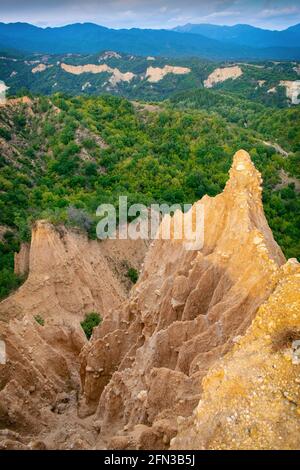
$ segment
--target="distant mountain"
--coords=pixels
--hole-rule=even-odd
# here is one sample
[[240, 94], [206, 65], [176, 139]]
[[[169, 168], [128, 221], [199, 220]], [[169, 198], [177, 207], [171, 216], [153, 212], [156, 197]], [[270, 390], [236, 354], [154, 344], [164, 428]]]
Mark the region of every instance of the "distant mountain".
[[222, 26], [210, 24], [189, 24], [191, 23], [174, 28], [173, 31], [184, 33], [197, 34], [216, 40], [228, 43], [259, 48], [280, 47], [300, 47], [300, 24], [291, 27], [282, 31], [274, 31], [262, 29], [244, 24], [240, 24], [233, 26]]
[[[221, 38], [208, 37], [207, 33], [203, 34], [191, 32], [184, 35], [180, 32], [168, 30], [132, 29], [126, 29], [116, 30], [90, 23], [68, 25], [64, 27], [50, 28], [41, 28], [25, 23], [14, 23], [8, 24], [0, 23], [0, 43], [7, 48], [13, 48], [23, 50], [29, 53], [49, 53], [53, 54], [68, 53], [95, 53], [100, 50], [106, 50], [110, 49], [137, 55], [150, 55], [174, 57], [185, 56], [195, 56], [217, 60], [258, 59], [296, 60], [300, 58], [300, 48], [298, 41], [290, 42], [291, 47], [284, 47], [288, 44], [274, 46], [270, 43], [264, 43], [264, 47], [253, 47], [253, 40], [251, 45], [230, 42], [226, 42]], [[288, 34], [296, 38], [297, 32], [292, 29]]]

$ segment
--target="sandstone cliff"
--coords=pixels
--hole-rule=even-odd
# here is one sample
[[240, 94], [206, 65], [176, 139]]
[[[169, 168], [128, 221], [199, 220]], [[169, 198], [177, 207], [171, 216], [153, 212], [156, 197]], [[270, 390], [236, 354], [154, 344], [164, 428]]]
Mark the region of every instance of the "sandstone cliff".
[[24, 245], [15, 260], [15, 269], [17, 273], [29, 273], [27, 280], [16, 293], [0, 303], [0, 319], [5, 321], [16, 316], [20, 318], [25, 314], [30, 315], [40, 315], [45, 319], [59, 321], [65, 324], [78, 324], [85, 314], [96, 310], [104, 317], [112, 307], [116, 307], [127, 296], [128, 288], [128, 281], [125, 276], [126, 264], [139, 269], [144, 258], [146, 247], [145, 241], [122, 240], [117, 243], [113, 240], [99, 241], [89, 241], [86, 236], [74, 231], [68, 231], [63, 227], [56, 229], [47, 222], [39, 221], [33, 229], [32, 233], [31, 246]]
[[232, 66], [230, 67], [218, 68], [213, 71], [204, 82], [204, 86], [207, 88], [211, 88], [215, 85], [219, 83], [221, 83], [229, 79], [235, 80], [236, 79], [243, 75], [243, 73], [242, 69], [238, 66]]
[[57, 425], [57, 416], [63, 412], [63, 408], [76, 407], [77, 397], [80, 387], [78, 371], [78, 355], [85, 342], [84, 335], [80, 328], [76, 328], [69, 326], [53, 325], [41, 326], [31, 316], [21, 320], [13, 319], [8, 323], [0, 322], [0, 339], [5, 342], [7, 359], [6, 364], [0, 365], [0, 448], [44, 448], [45, 444], [40, 437], [45, 432], [48, 436]]
[[147, 254], [144, 269], [139, 282], [132, 292], [129, 300], [96, 330], [90, 343], [85, 346], [81, 354], [81, 372], [83, 395], [81, 400], [80, 415], [85, 416], [95, 413], [95, 419], [99, 426], [101, 438], [109, 448], [168, 448], [170, 440], [177, 432], [177, 417], [190, 415], [199, 401], [202, 379], [210, 366], [232, 348], [236, 336], [245, 332], [260, 305], [266, 300], [276, 285], [279, 269], [285, 260], [280, 249], [274, 240], [265, 218], [261, 200], [261, 178], [246, 152], [240, 150], [235, 156], [228, 181], [223, 193], [214, 198], [206, 196], [199, 202], [205, 206], [205, 242], [202, 251], [186, 251], [182, 242], [177, 240], [156, 240]]
[[[299, 448], [300, 287], [299, 283], [300, 269], [296, 260], [285, 261], [283, 254], [274, 240], [264, 215], [261, 198], [261, 178], [246, 151], [238, 151], [234, 157], [229, 179], [223, 193], [213, 198], [206, 196], [193, 207], [203, 203], [205, 221], [203, 249], [187, 252], [183, 240], [154, 240], [147, 253], [140, 278], [127, 300], [120, 266], [125, 250], [132, 266], [139, 267], [145, 251], [145, 244], [124, 241], [91, 242], [79, 234], [56, 230], [45, 222], [39, 222], [33, 232], [29, 258], [29, 277], [25, 284], [13, 295], [0, 304], [0, 335], [7, 344], [7, 364], [0, 366], [0, 430], [0, 445], [4, 448], [95, 448], [142, 449], [195, 448], [205, 449], [266, 448]], [[90, 309], [103, 313], [104, 320], [87, 343], [79, 326], [79, 320]], [[45, 326], [38, 325], [32, 316], [44, 312]], [[15, 263], [18, 267], [26, 265], [21, 254]]]
[[300, 449], [300, 270], [300, 264], [292, 260], [282, 268], [278, 286], [267, 302], [262, 305], [246, 335], [237, 339], [234, 349], [212, 369], [203, 381], [203, 394], [192, 419], [182, 424], [178, 435], [172, 442], [172, 449], [295, 449]]
[[[86, 313], [97, 310], [104, 319], [110, 308], [114, 308], [127, 297], [130, 282], [126, 275], [129, 264], [139, 270], [147, 247], [144, 241], [89, 241], [86, 236], [74, 231], [67, 231], [64, 227], [56, 228], [44, 221], [39, 221], [33, 229], [30, 246], [25, 244], [15, 259], [15, 270], [20, 273], [29, 272], [27, 281], [12, 295], [0, 303], [0, 340], [4, 341], [7, 359], [5, 364], [0, 364], [0, 449], [49, 448], [85, 448], [94, 446], [93, 428], [84, 421], [77, 418], [77, 403], [80, 390], [79, 363], [79, 354], [86, 341], [80, 322]], [[33, 317], [38, 315], [45, 324], [39, 324]]]

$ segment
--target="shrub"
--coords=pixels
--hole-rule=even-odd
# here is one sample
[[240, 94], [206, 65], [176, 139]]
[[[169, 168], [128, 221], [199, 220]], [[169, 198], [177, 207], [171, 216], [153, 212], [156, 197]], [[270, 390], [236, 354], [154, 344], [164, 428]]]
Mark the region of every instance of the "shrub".
[[138, 278], [138, 272], [137, 270], [133, 268], [129, 268], [127, 272], [127, 276], [131, 281], [131, 282], [135, 284], [137, 282]]
[[35, 315], [34, 318], [39, 325], [44, 326], [45, 322], [41, 315]]
[[88, 150], [90, 150], [96, 147], [96, 143], [93, 139], [87, 138], [82, 141], [82, 145]]
[[286, 348], [286, 347], [290, 347], [292, 342], [300, 338], [300, 330], [296, 328], [287, 328], [278, 332], [273, 336], [272, 341], [273, 350], [275, 351], [279, 351]]
[[0, 137], [3, 138], [8, 141], [11, 140], [11, 133], [7, 130], [4, 128], [0, 127]]
[[[13, 291], [17, 289], [22, 283], [22, 277], [16, 275], [10, 268], [11, 267], [4, 267], [0, 266], [0, 300], [4, 299], [6, 297]], [[1, 265], [4, 260], [5, 263], [5, 261], [2, 256], [1, 261]], [[1, 254], [1, 249], [0, 252]]]
[[73, 225], [82, 229], [86, 231], [89, 231], [92, 225], [92, 219], [90, 215], [86, 213], [83, 209], [79, 209], [75, 207], [71, 206], [70, 206], [67, 211], [68, 217], [69, 222]]
[[88, 340], [89, 339], [90, 339], [94, 328], [100, 324], [102, 320], [101, 316], [96, 312], [91, 312], [85, 316], [85, 319], [81, 322], [81, 326], [83, 329]]
[[15, 126], [18, 130], [22, 130], [26, 125], [26, 117], [24, 115], [20, 114], [18, 115], [16, 115], [13, 117], [13, 121]]

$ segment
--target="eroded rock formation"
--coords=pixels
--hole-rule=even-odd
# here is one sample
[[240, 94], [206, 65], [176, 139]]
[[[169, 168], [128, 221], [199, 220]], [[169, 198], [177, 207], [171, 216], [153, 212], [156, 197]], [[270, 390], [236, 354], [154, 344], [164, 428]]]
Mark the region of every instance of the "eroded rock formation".
[[21, 317], [26, 313], [32, 316], [37, 314], [48, 320], [53, 319], [65, 324], [78, 324], [85, 314], [94, 311], [99, 312], [104, 318], [111, 308], [115, 307], [127, 297], [128, 285], [128, 280], [125, 275], [126, 263], [135, 268], [139, 269], [145, 255], [146, 245], [144, 241], [121, 240], [117, 244], [115, 240], [95, 241], [88, 240], [86, 236], [74, 231], [69, 231], [64, 228], [55, 229], [52, 225], [44, 221], [39, 221], [33, 229], [30, 251], [28, 261], [28, 250], [25, 245], [16, 257], [16, 271], [22, 274], [29, 270], [28, 278], [17, 292], [0, 303], [0, 320], [6, 321], [10, 318]]
[[[204, 246], [199, 250], [186, 250], [185, 240], [154, 240], [148, 251], [139, 281], [125, 301], [126, 291], [119, 270], [125, 251], [132, 266], [139, 267], [145, 251], [144, 242], [119, 241], [91, 242], [78, 233], [56, 230], [45, 222], [38, 223], [33, 232], [29, 260], [29, 277], [25, 284], [13, 295], [0, 304], [0, 337], [6, 341], [8, 362], [0, 367], [0, 430], [0, 447], [5, 448], [107, 448], [111, 449], [226, 448], [299, 448], [300, 288], [300, 269], [296, 259], [286, 262], [266, 222], [261, 199], [261, 178], [247, 153], [241, 150], [234, 157], [229, 179], [223, 193], [213, 198], [206, 196], [193, 207], [193, 214], [201, 203], [204, 208]], [[78, 324], [84, 313], [92, 310], [103, 313], [104, 320], [87, 342]], [[38, 324], [32, 316], [44, 312], [45, 326]]]
[[235, 80], [236, 79], [243, 75], [243, 72], [241, 68], [237, 65], [235, 66], [226, 67], [222, 68], [218, 68], [213, 71], [204, 82], [204, 86], [207, 88], [211, 88], [215, 85], [219, 83], [223, 82], [229, 79]]
[[97, 65], [93, 64], [79, 65], [78, 66], [61, 63], [61, 67], [65, 72], [70, 73], [75, 75], [79, 75], [85, 73], [94, 73], [92, 74], [107, 73], [112, 75], [109, 80], [111, 84], [115, 86], [117, 84], [122, 81], [126, 82], [130, 82], [136, 75], [131, 72], [127, 72], [123, 73], [117, 68], [112, 68], [105, 64]]
[[201, 251], [186, 251], [183, 242], [178, 240], [156, 240], [147, 254], [143, 273], [128, 302], [104, 321], [103, 325], [95, 331], [91, 342], [84, 347], [81, 356], [81, 372], [83, 393], [80, 410], [81, 417], [95, 413], [95, 418], [100, 427], [100, 434], [109, 448], [168, 448], [170, 440], [177, 432], [178, 417], [189, 416], [199, 401], [202, 379], [211, 365], [231, 349], [237, 336], [245, 332], [260, 305], [266, 300], [276, 285], [279, 268], [285, 261], [283, 254], [274, 240], [265, 218], [261, 200], [261, 178], [246, 152], [240, 151], [235, 155], [228, 182], [223, 193], [213, 198], [206, 196], [196, 204], [204, 204], [205, 224], [204, 246]]
[[181, 75], [185, 75], [191, 72], [191, 68], [183, 67], [166, 65], [162, 68], [156, 67], [148, 67], [146, 71], [146, 78], [149, 82], [154, 83], [156, 83], [162, 80], [166, 75], [170, 74]]
[[182, 424], [178, 435], [172, 442], [173, 449], [294, 449], [299, 449], [300, 445], [300, 278], [300, 264], [295, 260], [291, 260], [280, 270], [278, 286], [267, 302], [261, 306], [251, 326], [245, 336], [236, 339], [236, 344], [231, 352], [215, 365], [203, 381], [203, 394], [193, 417]]
[[78, 372], [78, 355], [85, 342], [84, 334], [80, 328], [50, 324], [46, 326], [39, 325], [33, 318], [29, 316], [20, 320], [16, 319], [12, 320], [8, 323], [0, 321], [0, 339], [5, 342], [7, 359], [5, 364], [0, 365], [0, 448], [35, 448], [40, 445], [44, 449], [45, 443], [41, 436], [45, 433], [49, 436], [57, 424], [57, 415], [70, 406], [76, 409], [77, 398], [80, 388], [80, 384]]
[[145, 242], [128, 240], [90, 241], [81, 233], [60, 228], [55, 228], [47, 222], [39, 221], [33, 229], [31, 245], [24, 245], [15, 260], [15, 270], [23, 274], [29, 270], [28, 279], [18, 291], [0, 303], [0, 339], [5, 346], [0, 362], [0, 449], [71, 448], [93, 448], [95, 431], [88, 421], [77, 419], [77, 405], [80, 389], [79, 354], [87, 340], [79, 323], [88, 312], [97, 311], [103, 317], [108, 314], [109, 308], [116, 307], [127, 295], [130, 282], [126, 275], [129, 265], [139, 270], [146, 250]]
[[299, 95], [300, 93], [300, 80], [292, 81], [285, 80], [287, 81], [282, 81], [281, 80], [280, 85], [285, 87], [286, 89], [286, 94], [287, 98], [289, 98], [292, 104], [296, 105], [300, 103]]

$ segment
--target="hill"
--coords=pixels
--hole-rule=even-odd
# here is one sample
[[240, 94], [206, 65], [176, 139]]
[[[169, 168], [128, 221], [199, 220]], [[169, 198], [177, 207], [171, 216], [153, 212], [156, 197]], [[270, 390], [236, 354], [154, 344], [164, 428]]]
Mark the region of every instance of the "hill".
[[[195, 56], [219, 60], [256, 59], [293, 60], [300, 59], [300, 49], [297, 41], [288, 46], [284, 44], [277, 46], [260, 45], [260, 47], [253, 47], [253, 44], [247, 45], [222, 42], [216, 39], [199, 34], [182, 34], [176, 31], [161, 29], [157, 30], [132, 28], [128, 30], [124, 29], [116, 30], [90, 23], [76, 24], [60, 27], [43, 29], [26, 23], [14, 23], [8, 24], [0, 23], [0, 42], [7, 47], [19, 49], [33, 53], [63, 54], [68, 53], [85, 53], [89, 54], [108, 49], [117, 50], [125, 53], [139, 55], [156, 55], [173, 57], [190, 56], [192, 50]], [[295, 35], [292, 29], [290, 35]]]
[[260, 62], [217, 62], [196, 58], [182, 58], [150, 56], [146, 57], [106, 50], [95, 54], [69, 54], [59, 55], [31, 54], [24, 57], [0, 54], [0, 77], [10, 89], [10, 95], [17, 94], [21, 88], [26, 89], [33, 93], [46, 94], [61, 92], [73, 95], [95, 95], [108, 93], [126, 97], [130, 99], [161, 100], [170, 97], [173, 93], [208, 87], [232, 93], [244, 98], [270, 106], [285, 107], [299, 103], [298, 94], [300, 94], [299, 63], [266, 61]]

